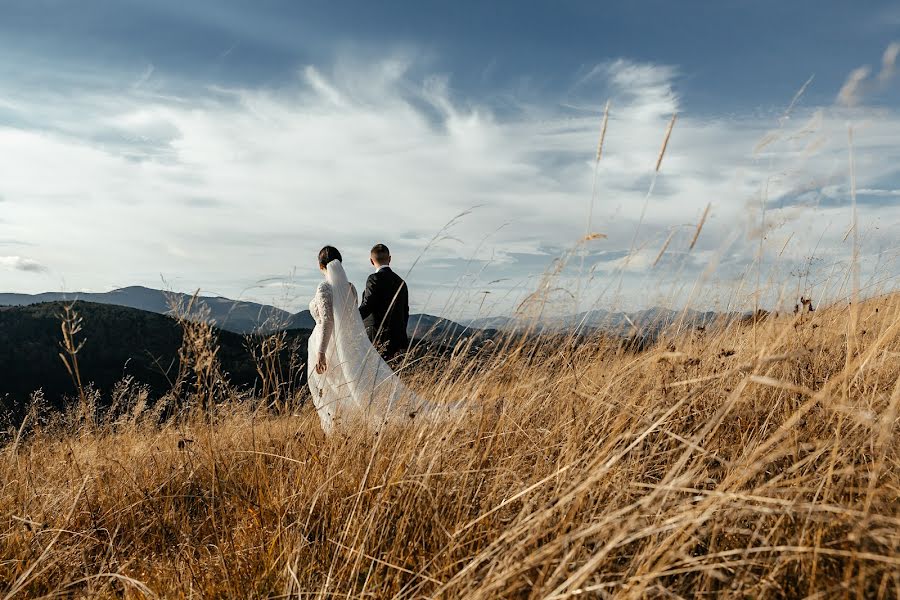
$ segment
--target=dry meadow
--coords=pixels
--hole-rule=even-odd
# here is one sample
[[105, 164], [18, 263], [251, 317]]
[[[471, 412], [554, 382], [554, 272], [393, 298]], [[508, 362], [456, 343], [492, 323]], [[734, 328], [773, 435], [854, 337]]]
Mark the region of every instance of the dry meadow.
[[[216, 382], [213, 361], [194, 353], [195, 378], [179, 392], [180, 409], [163, 418], [134, 383], [117, 389], [115, 410], [97, 411], [89, 390], [64, 418], [42, 413], [37, 402], [23, 427], [10, 431], [0, 451], [0, 597], [195, 598], [570, 598], [900, 598], [900, 448], [896, 435], [900, 398], [900, 296], [889, 295], [853, 305], [844, 302], [809, 313], [781, 315], [671, 333], [647, 348], [633, 349], [608, 336], [507, 338], [474, 351], [410, 361], [404, 375], [422, 395], [440, 403], [465, 401], [466, 406], [435, 422], [414, 417], [379, 431], [350, 430], [324, 438], [313, 408], [300, 397], [277, 400], [240, 396]], [[186, 338], [201, 347], [215, 342], [199, 328]]]

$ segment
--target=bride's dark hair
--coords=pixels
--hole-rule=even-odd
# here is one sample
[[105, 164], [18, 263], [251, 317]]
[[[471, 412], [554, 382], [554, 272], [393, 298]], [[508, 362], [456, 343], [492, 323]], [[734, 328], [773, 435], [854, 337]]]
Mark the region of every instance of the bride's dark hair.
[[342, 257], [339, 251], [334, 246], [325, 246], [320, 251], [318, 255], [318, 260], [320, 268], [325, 268], [328, 264], [334, 260], [342, 262]]

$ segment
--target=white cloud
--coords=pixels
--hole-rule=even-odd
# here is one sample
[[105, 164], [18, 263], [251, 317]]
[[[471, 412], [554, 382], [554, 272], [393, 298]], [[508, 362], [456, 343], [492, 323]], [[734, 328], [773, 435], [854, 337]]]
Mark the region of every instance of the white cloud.
[[[476, 299], [492, 279], [509, 280], [493, 287], [508, 309], [550, 260], [584, 235], [600, 115], [607, 96], [613, 100], [603, 159], [599, 165], [594, 228], [610, 237], [591, 246], [611, 253], [639, 249], [628, 265], [624, 292], [637, 303], [648, 303], [645, 279], [659, 274], [651, 265], [672, 227], [681, 228], [671, 242], [672, 257], [681, 257], [707, 202], [714, 205], [692, 257], [676, 272], [685, 279], [697, 275], [711, 255], [721, 256], [720, 279], [730, 281], [755, 260], [759, 242], [745, 237], [760, 224], [761, 194], [768, 194], [764, 261], [798, 260], [812, 252], [845, 257], [848, 191], [847, 120], [854, 120], [858, 194], [896, 183], [900, 121], [894, 113], [805, 109], [790, 115], [755, 156], [753, 150], [772, 125], [755, 118], [708, 119], [692, 115], [676, 95], [678, 72], [674, 67], [618, 60], [598, 66], [573, 87], [572, 97], [506, 111], [455, 95], [446, 76], [413, 77], [409, 56], [368, 63], [340, 61], [330, 70], [309, 66], [278, 88], [199, 90], [191, 98], [165, 96], [123, 83], [121, 90], [70, 95], [25, 89], [5, 90], [23, 119], [19, 126], [0, 128], [0, 196], [6, 199], [0, 236], [28, 241], [35, 260], [52, 265], [73, 287], [97, 289], [131, 283], [158, 285], [161, 274], [173, 286], [284, 303], [294, 310], [306, 304], [305, 292], [318, 278], [314, 254], [325, 242], [339, 245], [354, 279], [365, 276], [367, 250], [376, 240], [389, 243], [402, 271], [428, 247], [411, 280], [420, 309], [433, 290], [430, 311], [443, 302], [461, 273]], [[859, 207], [863, 226], [881, 226], [865, 239], [864, 253], [872, 255], [894, 244], [889, 225], [900, 221], [900, 210], [889, 205], [866, 204]], [[636, 241], [634, 235], [667, 121], [676, 110], [680, 115]], [[289, 286], [298, 296], [287, 301], [263, 280], [293, 272]], [[478, 205], [476, 209], [429, 246], [428, 242], [454, 216]], [[13, 275], [4, 286], [37, 292], [37, 282]], [[154, 89], [164, 76], [153, 70]]]
[[28, 258], [17, 256], [0, 256], [0, 267], [10, 270], [14, 270], [29, 273], [43, 273], [48, 271], [47, 267], [34, 260]]

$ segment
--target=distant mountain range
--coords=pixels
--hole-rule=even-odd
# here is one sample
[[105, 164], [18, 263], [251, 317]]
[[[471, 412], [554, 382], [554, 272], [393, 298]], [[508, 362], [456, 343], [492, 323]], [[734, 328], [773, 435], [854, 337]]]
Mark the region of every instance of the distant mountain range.
[[[102, 293], [64, 293], [52, 292], [32, 295], [26, 294], [0, 293], [0, 306], [23, 306], [41, 303], [79, 300], [85, 302], [127, 307], [165, 315], [174, 315], [173, 306], [184, 312], [191, 306], [190, 317], [196, 319], [205, 317], [222, 330], [241, 334], [257, 333], [266, 334], [282, 330], [311, 329], [316, 325], [308, 309], [295, 314], [269, 305], [214, 296], [199, 296], [195, 301], [191, 295], [137, 286], [133, 286]], [[566, 317], [544, 319], [538, 328], [542, 331], [567, 331], [577, 326], [587, 331], [600, 330], [627, 335], [653, 335], [679, 321], [688, 326], [706, 326], [723, 317], [721, 313], [690, 310], [676, 311], [657, 307], [634, 312], [593, 310]], [[474, 335], [489, 335], [497, 331], [515, 331], [527, 328], [533, 329], [534, 323], [511, 317], [483, 317], [457, 322], [427, 314], [414, 314], [410, 317], [408, 333], [411, 337], [449, 344]]]
[[711, 311], [699, 311], [691, 309], [677, 311], [660, 307], [655, 307], [632, 312], [595, 310], [580, 313], [551, 323], [562, 329], [567, 329], [576, 326], [630, 334], [637, 332], [644, 334], [656, 334], [672, 325], [680, 323], [687, 327], [708, 326], [728, 315]]
[[597, 309], [563, 317], [545, 318], [536, 327], [533, 321], [512, 317], [485, 317], [462, 321], [465, 326], [477, 329], [492, 329], [500, 331], [515, 331], [528, 328], [536, 331], [553, 332], [572, 331], [575, 327], [586, 331], [604, 331], [628, 336], [636, 334], [647, 336], [653, 336], [672, 325], [680, 323], [688, 327], [708, 326], [722, 319], [739, 315], [689, 309], [682, 311], [676, 311], [659, 307], [632, 312], [616, 311], [609, 311]]
[[[26, 294], [0, 293], [0, 306], [28, 306], [49, 302], [68, 302], [75, 301], [126, 307], [163, 315], [173, 316], [178, 310], [194, 319], [206, 318], [219, 329], [238, 334], [269, 334], [280, 330], [313, 329], [315, 322], [309, 311], [305, 310], [294, 314], [268, 305], [213, 296], [199, 296], [195, 299], [189, 294], [165, 291], [139, 286], [133, 286], [102, 293], [65, 293], [51, 292], [32, 295]], [[448, 344], [452, 344], [460, 339], [480, 332], [471, 327], [428, 314], [414, 314], [410, 317], [408, 333], [413, 338]]]
[[44, 302], [57, 302], [78, 301], [127, 307], [165, 315], [175, 315], [175, 309], [185, 311], [191, 306], [190, 315], [198, 319], [204, 311], [197, 303], [208, 309], [208, 317], [218, 328], [235, 333], [266, 333], [288, 328], [313, 328], [314, 322], [308, 312], [295, 314], [267, 305], [218, 297], [200, 296], [191, 307], [192, 295], [164, 291], [138, 286], [133, 286], [102, 293], [64, 293], [52, 292], [33, 295], [0, 293], [0, 306], [19, 306], [32, 305]]

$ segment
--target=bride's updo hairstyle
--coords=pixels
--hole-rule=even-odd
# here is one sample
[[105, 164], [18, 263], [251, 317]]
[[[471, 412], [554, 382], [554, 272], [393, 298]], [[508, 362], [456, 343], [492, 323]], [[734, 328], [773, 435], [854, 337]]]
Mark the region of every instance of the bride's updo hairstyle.
[[318, 260], [320, 268], [325, 269], [328, 264], [334, 260], [342, 262], [342, 257], [339, 251], [334, 246], [325, 246], [320, 251], [318, 255]]

